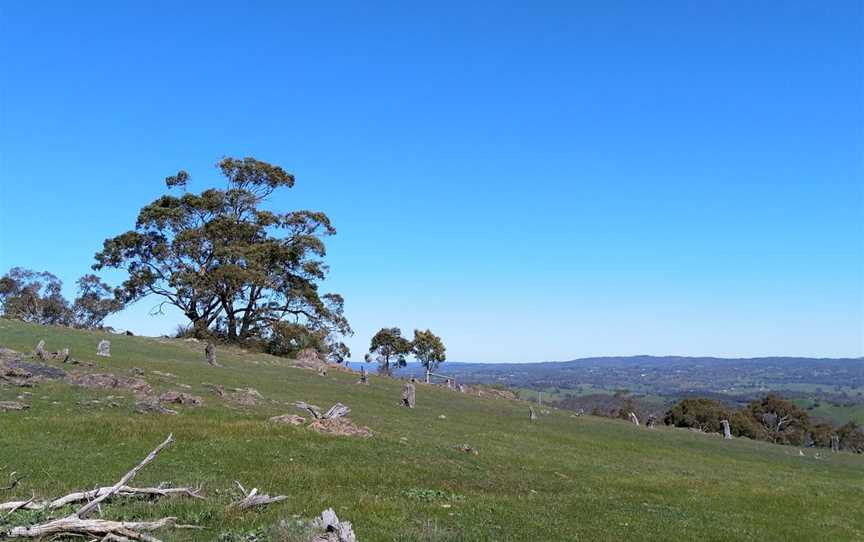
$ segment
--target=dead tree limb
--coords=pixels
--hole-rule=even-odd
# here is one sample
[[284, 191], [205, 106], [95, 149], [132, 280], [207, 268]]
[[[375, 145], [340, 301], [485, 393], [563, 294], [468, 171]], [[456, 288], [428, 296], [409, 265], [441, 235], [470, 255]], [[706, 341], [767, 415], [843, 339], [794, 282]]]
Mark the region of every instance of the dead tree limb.
[[147, 457], [125, 475], [113, 486], [108, 491], [89, 502], [78, 510], [75, 515], [79, 518], [83, 519], [90, 511], [119, 490], [135, 477], [140, 470], [149, 463], [166, 447], [174, 442], [173, 434], [170, 434], [159, 446], [149, 453]]
[[[0, 528], [0, 539], [41, 539], [62, 536], [100, 537], [104, 540], [131, 540], [147, 542], [161, 542], [156, 538], [145, 533], [170, 526], [176, 526], [176, 518], [169, 517], [149, 522], [123, 522], [98, 519], [85, 519], [84, 516], [95, 508], [99, 508], [102, 502], [116, 494], [122, 494], [123, 489], [132, 490], [126, 484], [164, 448], [173, 442], [173, 435], [169, 435], [167, 439], [149, 454], [145, 459], [129, 472], [114, 486], [94, 490], [96, 496], [76, 512], [66, 517], [35, 525]], [[72, 494], [77, 498], [89, 498], [93, 492], [83, 492], [79, 494]], [[15, 507], [13, 511], [33, 505], [32, 500]], [[57, 500], [59, 501], [71, 497], [68, 496]]]
[[[74, 492], [51, 501], [30, 502], [18, 508], [32, 511], [39, 510], [54, 510], [62, 508], [67, 505], [85, 501], [90, 501], [108, 493], [114, 486], [109, 486], [87, 491]], [[176, 488], [156, 487], [139, 488], [126, 486], [122, 486], [119, 491], [113, 494], [114, 497], [152, 497], [184, 496], [199, 499], [204, 499], [200, 494], [200, 488], [180, 487]], [[27, 501], [14, 501], [0, 504], [0, 513], [18, 507]]]
[[247, 492], [243, 486], [239, 481], [234, 481], [244, 496], [241, 500], [231, 504], [228, 508], [234, 508], [244, 510], [260, 506], [265, 506], [274, 503], [282, 501], [287, 499], [287, 496], [279, 495], [274, 497], [264, 494], [258, 494], [258, 489], [254, 487], [251, 491]]
[[302, 401], [298, 401], [293, 404], [298, 408], [308, 411], [312, 415], [314, 419], [330, 419], [344, 417], [348, 415], [351, 411], [350, 407], [348, 407], [340, 403], [336, 403], [328, 409], [326, 413], [322, 414], [320, 407], [308, 404]]
[[314, 405], [310, 405], [302, 401], [298, 401], [294, 403], [295, 407], [308, 411], [312, 415], [314, 419], [321, 419], [322, 415], [319, 407]]

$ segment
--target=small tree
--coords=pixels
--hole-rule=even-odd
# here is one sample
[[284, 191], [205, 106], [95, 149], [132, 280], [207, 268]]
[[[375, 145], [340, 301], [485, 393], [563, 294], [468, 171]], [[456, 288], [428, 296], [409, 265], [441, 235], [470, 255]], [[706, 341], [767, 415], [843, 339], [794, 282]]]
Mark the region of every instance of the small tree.
[[364, 357], [367, 362], [374, 361], [379, 364], [379, 373], [387, 375], [390, 375], [394, 365], [398, 368], [407, 366], [406, 358], [411, 351], [411, 342], [404, 338], [401, 331], [398, 327], [392, 327], [390, 328], [383, 328], [376, 333], [371, 340], [370, 344], [369, 353]]
[[97, 328], [102, 327], [105, 317], [122, 309], [124, 305], [120, 299], [120, 292], [112, 290], [108, 285], [100, 280], [96, 275], [89, 274], [80, 278], [77, 282], [79, 289], [79, 295], [75, 300], [72, 307], [76, 326], [87, 328]]
[[426, 331], [414, 330], [414, 340], [412, 346], [412, 352], [415, 358], [426, 368], [428, 382], [428, 373], [436, 371], [439, 365], [445, 361], [446, 357], [446, 350], [442, 340], [428, 329]]

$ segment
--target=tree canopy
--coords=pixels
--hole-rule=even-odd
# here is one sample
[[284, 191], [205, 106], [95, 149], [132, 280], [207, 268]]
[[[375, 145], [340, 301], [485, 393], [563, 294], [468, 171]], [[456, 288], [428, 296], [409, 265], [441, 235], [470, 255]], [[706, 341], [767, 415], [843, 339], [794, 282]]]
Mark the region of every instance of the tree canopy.
[[295, 178], [280, 167], [252, 158], [225, 158], [216, 165], [227, 183], [223, 189], [211, 188], [197, 194], [185, 190], [191, 177], [183, 170], [165, 180], [168, 189], [183, 188], [181, 196], [164, 195], [141, 209], [134, 229], [105, 240], [102, 251], [96, 254], [94, 269], [123, 268], [129, 275], [121, 287], [124, 302], [133, 302], [151, 295], [159, 298], [158, 313], [165, 304], [179, 308], [192, 323], [196, 336], [215, 334], [230, 341], [241, 341], [252, 338], [272, 338], [280, 323], [294, 323], [313, 334], [326, 337], [327, 348], [334, 351], [344, 347], [337, 338], [352, 332], [343, 312], [344, 300], [337, 294], [319, 292], [319, 283], [325, 279], [328, 269], [323, 260], [326, 251], [323, 239], [336, 233], [325, 213], [306, 210], [279, 212], [266, 209], [262, 206], [276, 190], [293, 187]]
[[434, 372], [440, 364], [446, 360], [446, 350], [442, 340], [428, 329], [425, 331], [415, 330], [412, 346], [412, 353], [423, 366], [430, 372]]
[[410, 354], [412, 346], [411, 342], [403, 337], [401, 330], [398, 327], [382, 328], [371, 338], [369, 352], [365, 358], [367, 362], [374, 361], [379, 364], [379, 373], [390, 375], [394, 367], [403, 367], [407, 365], [406, 356]]

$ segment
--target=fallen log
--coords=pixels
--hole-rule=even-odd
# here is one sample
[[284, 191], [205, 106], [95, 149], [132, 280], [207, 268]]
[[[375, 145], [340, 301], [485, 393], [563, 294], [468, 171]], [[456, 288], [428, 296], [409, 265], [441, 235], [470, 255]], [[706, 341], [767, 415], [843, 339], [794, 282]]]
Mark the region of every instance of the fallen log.
[[[0, 503], [0, 512], [5, 512], [14, 509], [20, 505], [20, 509], [33, 511], [40, 510], [56, 510], [68, 505], [84, 501], [89, 501], [100, 497], [110, 492], [113, 486], [107, 486], [88, 491], [74, 492], [50, 501], [27, 501], [16, 501]], [[200, 488], [180, 487], [176, 488], [158, 487], [150, 487], [140, 488], [124, 486], [113, 495], [117, 497], [148, 497], [152, 498], [174, 496], [184, 496], [199, 499], [204, 499], [200, 494]]]

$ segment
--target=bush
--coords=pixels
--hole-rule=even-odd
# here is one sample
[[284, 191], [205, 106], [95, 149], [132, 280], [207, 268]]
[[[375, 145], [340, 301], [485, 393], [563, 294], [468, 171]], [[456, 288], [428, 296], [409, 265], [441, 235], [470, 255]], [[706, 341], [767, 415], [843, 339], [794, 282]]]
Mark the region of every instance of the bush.
[[664, 418], [664, 424], [679, 427], [696, 428], [706, 432], [722, 432], [721, 420], [730, 418], [730, 413], [724, 405], [716, 400], [704, 398], [692, 398], [682, 400], [674, 405], [666, 414]]

